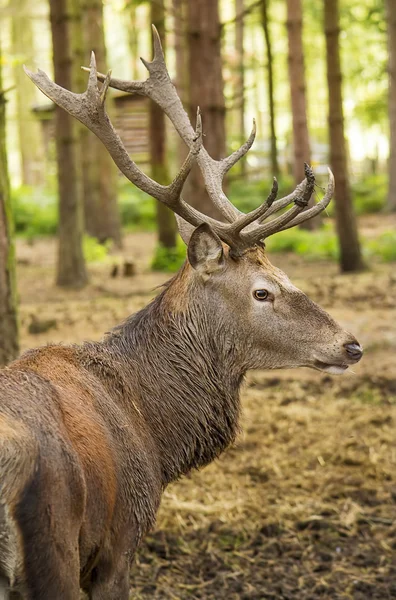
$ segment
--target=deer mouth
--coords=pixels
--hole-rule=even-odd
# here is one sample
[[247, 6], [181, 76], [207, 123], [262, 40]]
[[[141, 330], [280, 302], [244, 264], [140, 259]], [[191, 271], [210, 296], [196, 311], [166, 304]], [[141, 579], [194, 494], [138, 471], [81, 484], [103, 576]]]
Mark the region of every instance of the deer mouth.
[[344, 363], [342, 364], [326, 363], [319, 360], [315, 360], [314, 364], [314, 368], [318, 370], [323, 371], [330, 374], [341, 374], [345, 372], [348, 368], [348, 365]]

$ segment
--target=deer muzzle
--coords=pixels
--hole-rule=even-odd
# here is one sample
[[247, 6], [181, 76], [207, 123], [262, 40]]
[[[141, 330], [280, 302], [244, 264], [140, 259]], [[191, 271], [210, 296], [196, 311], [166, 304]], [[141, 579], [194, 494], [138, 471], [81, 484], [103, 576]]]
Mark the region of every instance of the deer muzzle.
[[354, 363], [358, 362], [362, 357], [363, 355], [363, 348], [357, 343], [349, 343], [344, 346], [348, 359], [348, 361], [352, 361]]

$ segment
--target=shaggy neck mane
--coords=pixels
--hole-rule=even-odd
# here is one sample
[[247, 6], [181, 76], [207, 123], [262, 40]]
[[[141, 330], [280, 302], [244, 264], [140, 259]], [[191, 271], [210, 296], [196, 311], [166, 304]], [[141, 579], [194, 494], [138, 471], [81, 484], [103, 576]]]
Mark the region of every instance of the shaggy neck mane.
[[[186, 268], [171, 281], [163, 292], [150, 304], [110, 332], [99, 345], [107, 357], [112, 356], [112, 369], [117, 369], [124, 381], [134, 381], [134, 398], [127, 398], [124, 390], [124, 410], [131, 402], [131, 408], [136, 405], [158, 450], [164, 485], [195, 468], [203, 466], [218, 456], [235, 438], [238, 431], [239, 404], [239, 389], [244, 375], [232, 341], [232, 332], [227, 330], [218, 312], [212, 315], [205, 298], [207, 292], [203, 286], [192, 283], [191, 278], [185, 277]], [[186, 300], [187, 293], [194, 302]], [[179, 303], [184, 299], [185, 307]]]

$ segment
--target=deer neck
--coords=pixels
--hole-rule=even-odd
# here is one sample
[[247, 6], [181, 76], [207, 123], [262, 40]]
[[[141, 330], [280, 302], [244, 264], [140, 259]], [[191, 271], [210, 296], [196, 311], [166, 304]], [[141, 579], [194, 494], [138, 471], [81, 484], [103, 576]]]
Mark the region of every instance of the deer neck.
[[132, 383], [130, 389], [158, 450], [164, 486], [195, 468], [203, 467], [217, 457], [236, 438], [240, 410], [239, 393], [244, 374], [232, 343], [232, 332], [226, 330], [223, 324], [218, 322], [218, 317], [203, 310], [198, 303], [186, 311], [170, 314], [166, 290], [147, 307], [130, 318], [110, 334], [104, 343], [117, 357], [115, 364], [123, 365], [122, 369]]

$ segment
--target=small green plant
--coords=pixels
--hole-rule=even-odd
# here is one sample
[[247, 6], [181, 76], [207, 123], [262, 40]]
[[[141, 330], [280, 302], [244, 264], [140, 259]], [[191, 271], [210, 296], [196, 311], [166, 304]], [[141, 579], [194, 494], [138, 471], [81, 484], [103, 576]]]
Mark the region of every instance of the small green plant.
[[129, 230], [143, 229], [146, 230], [154, 230], [156, 223], [156, 213], [155, 200], [140, 190], [130, 185], [121, 184], [118, 200], [121, 223], [123, 227]]
[[84, 255], [86, 262], [91, 263], [102, 263], [107, 261], [112, 244], [111, 241], [106, 242], [102, 244], [94, 237], [89, 236], [85, 234], [83, 241], [83, 249]]
[[387, 231], [379, 235], [375, 240], [371, 240], [367, 242], [366, 246], [369, 256], [372, 255], [378, 257], [381, 261], [386, 262], [391, 262], [396, 261], [396, 231]]
[[151, 269], [155, 271], [168, 272], [176, 272], [183, 264], [186, 258], [186, 247], [182, 241], [178, 240], [177, 246], [173, 248], [167, 248], [162, 245], [157, 245], [151, 265]]
[[13, 216], [16, 233], [30, 239], [41, 236], [51, 235], [55, 235], [57, 231], [58, 215], [57, 202], [56, 195], [53, 191], [42, 189], [37, 190], [28, 186], [23, 186], [11, 190], [11, 196]]
[[[231, 201], [238, 209], [244, 212], [249, 212], [261, 205], [270, 192], [272, 184], [272, 180], [259, 180], [247, 181], [244, 179], [237, 179], [230, 183], [228, 193]], [[294, 188], [293, 181], [290, 177], [283, 176], [278, 180], [280, 195], [284, 196], [291, 192]]]
[[312, 260], [324, 259], [337, 260], [339, 253], [337, 240], [333, 231], [329, 227], [324, 227], [318, 230], [310, 232], [306, 230], [294, 228], [279, 233], [275, 236], [268, 239], [267, 245], [269, 252], [294, 252], [295, 254], [302, 255]]
[[358, 182], [352, 185], [352, 192], [355, 209], [358, 215], [375, 213], [383, 210], [385, 206], [387, 194], [387, 176], [383, 175], [370, 175]]

